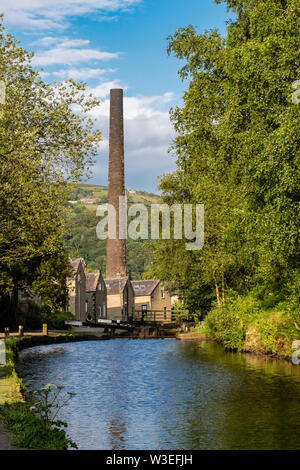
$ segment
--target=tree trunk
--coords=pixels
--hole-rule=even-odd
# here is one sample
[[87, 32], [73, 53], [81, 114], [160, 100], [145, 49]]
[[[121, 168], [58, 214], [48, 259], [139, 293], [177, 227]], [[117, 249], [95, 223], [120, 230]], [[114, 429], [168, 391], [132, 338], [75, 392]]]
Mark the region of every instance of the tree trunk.
[[219, 289], [216, 276], [216, 272], [214, 270], [213, 273], [215, 284], [216, 294], [217, 302], [218, 306], [221, 306], [220, 295]]
[[222, 271], [222, 303], [224, 307], [225, 305], [225, 282], [224, 271]]
[[18, 301], [18, 291], [19, 291], [17, 282], [15, 283], [13, 287], [10, 299], [9, 311], [10, 321], [10, 327], [15, 327], [17, 315]]

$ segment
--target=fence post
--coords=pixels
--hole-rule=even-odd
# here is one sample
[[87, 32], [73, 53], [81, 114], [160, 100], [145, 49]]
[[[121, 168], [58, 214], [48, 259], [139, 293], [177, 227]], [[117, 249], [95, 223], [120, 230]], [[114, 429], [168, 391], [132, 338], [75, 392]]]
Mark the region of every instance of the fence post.
[[47, 324], [43, 324], [43, 335], [48, 336], [48, 325]]
[[5, 336], [5, 338], [9, 338], [10, 334], [10, 328], [6, 327], [8, 328], [5, 328], [4, 332]]
[[18, 335], [19, 337], [23, 337], [24, 335], [24, 327], [20, 325], [19, 326], [18, 331]]

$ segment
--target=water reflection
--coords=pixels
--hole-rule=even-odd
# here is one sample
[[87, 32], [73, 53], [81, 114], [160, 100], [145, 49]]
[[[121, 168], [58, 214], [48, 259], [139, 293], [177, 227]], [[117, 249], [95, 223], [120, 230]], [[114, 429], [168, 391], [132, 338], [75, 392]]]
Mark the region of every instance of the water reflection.
[[67, 390], [78, 394], [63, 411], [62, 418], [68, 422], [71, 438], [83, 449], [279, 449], [300, 448], [300, 410], [299, 403], [300, 381], [300, 368], [286, 362], [227, 352], [220, 346], [210, 342], [179, 342], [175, 340], [116, 340], [106, 342], [92, 342], [67, 344], [63, 346], [45, 346], [25, 351], [20, 356], [18, 371], [26, 384], [38, 388], [48, 383], [63, 384]]

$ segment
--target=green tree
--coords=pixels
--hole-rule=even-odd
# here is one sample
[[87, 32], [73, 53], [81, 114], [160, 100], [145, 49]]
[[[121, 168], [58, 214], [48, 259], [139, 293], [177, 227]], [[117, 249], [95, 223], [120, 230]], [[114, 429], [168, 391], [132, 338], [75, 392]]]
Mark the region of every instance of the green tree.
[[[72, 184], [78, 181], [83, 175], [87, 175], [87, 169], [92, 161], [101, 137], [99, 132], [93, 130], [94, 122], [89, 116], [90, 109], [98, 105], [98, 101], [86, 93], [84, 83], [75, 83], [72, 79], [62, 83], [56, 83], [52, 86], [42, 81], [39, 75], [31, 65], [32, 54], [19, 47], [17, 39], [5, 32], [1, 20], [0, 25], [0, 78], [6, 83], [6, 102], [0, 106], [0, 294], [4, 296], [13, 291], [11, 298], [14, 309], [17, 298], [18, 287], [24, 284], [28, 286], [34, 285], [37, 293], [44, 294], [44, 287], [38, 290], [40, 275], [51, 272], [51, 280], [55, 278], [61, 283], [62, 279], [58, 272], [55, 277], [55, 266], [60, 267], [62, 274], [67, 270], [67, 259], [62, 243], [62, 235], [64, 230], [62, 213]], [[58, 304], [63, 302], [60, 289], [57, 299]], [[53, 293], [48, 295], [55, 304], [55, 288]], [[55, 287], [55, 281], [49, 284]]]
[[159, 242], [151, 273], [160, 273], [160, 277], [170, 277], [184, 292], [195, 308], [200, 304], [198, 299], [209, 284], [219, 306], [226, 302], [226, 292], [233, 290], [239, 293], [245, 293], [256, 285], [269, 283], [273, 288], [291, 292], [291, 286], [298, 285], [299, 169], [299, 107], [292, 103], [293, 83], [299, 76], [299, 54], [298, 50], [299, 26], [299, 0], [227, 0], [227, 5], [235, 14], [235, 19], [229, 22], [225, 39], [216, 31], [207, 31], [199, 35], [193, 27], [181, 28], [169, 38], [168, 53], [186, 62], [179, 72], [181, 78], [190, 82], [183, 97], [184, 105], [171, 110], [171, 116], [177, 135], [173, 147], [178, 167], [176, 174], [162, 177], [163, 200], [184, 203], [203, 203], [205, 207], [205, 248], [197, 254], [183, 253], [183, 244]]

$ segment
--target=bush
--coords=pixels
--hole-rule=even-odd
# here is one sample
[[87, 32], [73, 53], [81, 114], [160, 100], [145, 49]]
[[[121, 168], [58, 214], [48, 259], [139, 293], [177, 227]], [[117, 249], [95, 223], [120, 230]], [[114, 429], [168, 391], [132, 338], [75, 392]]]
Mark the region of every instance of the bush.
[[74, 315], [71, 312], [55, 311], [47, 314], [42, 317], [43, 321], [43, 323], [47, 323], [49, 329], [68, 330], [69, 328], [64, 322], [67, 320], [71, 321], [76, 319]]
[[297, 338], [299, 334], [296, 329], [292, 316], [286, 312], [280, 311], [276, 311], [276, 313], [261, 318], [256, 321], [257, 332], [259, 343], [266, 351], [277, 355], [290, 356], [292, 353], [291, 346], [293, 340]]
[[223, 307], [216, 307], [211, 310], [205, 318], [205, 327], [206, 333], [218, 341], [223, 343], [227, 347], [233, 349], [241, 350], [245, 340], [247, 330], [253, 319], [259, 315], [259, 306], [257, 301], [251, 297], [239, 298], [228, 300], [227, 305]]
[[213, 308], [206, 317], [204, 324], [206, 333], [214, 339], [224, 344], [225, 347], [237, 350], [242, 350], [245, 343], [246, 335], [247, 331], [250, 326], [254, 328], [257, 343], [256, 347], [257, 351], [286, 356], [290, 355], [292, 341], [298, 338], [300, 334], [296, 327], [300, 322], [299, 313], [289, 301], [281, 301], [282, 295], [273, 296], [273, 293], [266, 290], [264, 295], [260, 293], [251, 294], [242, 298], [238, 297], [233, 297], [228, 300], [226, 306]]
[[4, 423], [5, 423], [13, 436], [13, 442], [15, 446], [25, 449], [44, 450], [67, 450], [69, 446], [76, 448], [76, 445], [71, 440], [67, 438], [65, 430], [61, 428], [65, 426], [65, 424], [61, 422], [53, 423], [46, 422], [43, 418], [35, 415], [31, 410], [29, 404], [22, 402], [18, 402], [10, 404], [6, 403], [0, 407], [0, 414]]
[[20, 311], [18, 314], [18, 323], [23, 326], [26, 331], [30, 330], [32, 331], [41, 329], [43, 321], [42, 320], [42, 307], [39, 306], [33, 302], [29, 302], [26, 311]]
[[60, 329], [67, 330], [70, 328], [64, 324], [65, 320], [74, 320], [75, 318], [72, 313], [58, 310], [52, 310], [47, 305], [39, 306], [32, 302], [28, 306], [28, 310], [19, 314], [18, 317], [19, 324], [22, 324], [27, 331], [34, 330], [41, 330], [43, 323], [47, 323], [50, 329]]
[[13, 442], [15, 446], [25, 449], [46, 450], [65, 450], [70, 447], [77, 448], [77, 445], [67, 437], [65, 429], [68, 425], [57, 418], [60, 411], [68, 402], [74, 394], [69, 392], [63, 394], [62, 392], [64, 387], [48, 384], [40, 390], [26, 392], [26, 388], [15, 372], [15, 361], [20, 341], [18, 338], [10, 338], [5, 340], [6, 348], [6, 356], [7, 362], [5, 366], [0, 367], [1, 377], [14, 377], [16, 390], [21, 391], [25, 395], [26, 401], [7, 402], [0, 406], [0, 415], [2, 420], [7, 426], [13, 437]]

